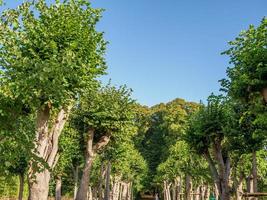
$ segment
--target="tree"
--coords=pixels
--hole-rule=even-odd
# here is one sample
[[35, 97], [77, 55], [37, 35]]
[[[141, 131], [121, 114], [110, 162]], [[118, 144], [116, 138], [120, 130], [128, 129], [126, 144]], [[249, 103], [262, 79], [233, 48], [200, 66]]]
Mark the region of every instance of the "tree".
[[[165, 186], [163, 191], [165, 196], [170, 196], [170, 193], [172, 193], [172, 199], [180, 199], [181, 195], [183, 192], [183, 188], [185, 188], [185, 199], [191, 199], [191, 194], [193, 190], [196, 193], [200, 193], [200, 188], [203, 197], [206, 192], [209, 181], [211, 180], [208, 172], [208, 165], [206, 161], [200, 156], [195, 153], [185, 141], [180, 140], [170, 147], [169, 154], [167, 160], [163, 162], [158, 166], [157, 171], [157, 178], [159, 182], [163, 182]], [[201, 196], [195, 195], [196, 199]], [[172, 191], [169, 190], [171, 186]]]
[[125, 86], [118, 88], [108, 85], [104, 87], [97, 91], [89, 91], [89, 93], [84, 93], [82, 97], [81, 96], [81, 101], [77, 110], [75, 121], [77, 122], [77, 128], [84, 134], [85, 142], [85, 162], [84, 166], [81, 180], [80, 185], [76, 199], [79, 200], [85, 200], [87, 197], [88, 188], [90, 172], [93, 163], [96, 155], [100, 151], [107, 146], [110, 140], [115, 140], [118, 138], [123, 137], [130, 132], [125, 131], [127, 127], [133, 123], [132, 121], [134, 116], [133, 108], [134, 102], [130, 97], [131, 93]]
[[83, 0], [57, 1], [53, 4], [47, 5], [44, 0], [38, 0], [36, 1], [28, 1], [22, 4], [16, 9], [7, 9], [2, 13], [0, 21], [0, 64], [1, 68], [0, 77], [0, 84], [3, 90], [12, 98], [20, 102], [30, 109], [36, 115], [35, 119], [36, 129], [35, 155], [43, 160], [45, 167], [43, 170], [39, 170], [39, 165], [32, 161], [30, 165], [29, 177], [30, 183], [30, 195], [29, 199], [34, 199], [43, 200], [47, 199], [51, 168], [55, 166], [57, 162], [58, 140], [75, 100], [77, 100], [78, 94], [83, 92], [85, 88], [92, 88], [94, 85], [93, 81], [96, 76], [103, 74], [106, 67], [103, 57], [106, 43], [103, 39], [103, 34], [96, 31], [95, 26], [100, 17], [101, 10], [92, 9], [87, 1]]
[[[257, 124], [258, 128], [251, 133], [251, 140], [255, 137], [259, 140], [266, 141], [266, 130], [267, 128], [265, 120], [262, 119], [266, 117], [267, 91], [267, 51], [266, 47], [267, 41], [266, 37], [267, 35], [267, 19], [263, 18], [260, 25], [258, 27], [250, 26], [248, 30], [241, 32], [239, 36], [233, 41], [229, 42], [230, 49], [223, 53], [230, 56], [230, 63], [235, 66], [227, 68], [227, 75], [229, 79], [225, 79], [220, 82], [222, 82], [223, 90], [227, 91], [229, 96], [236, 100], [240, 101], [240, 103], [247, 107], [247, 111], [242, 118], [246, 118], [247, 114], [254, 115], [254, 120], [249, 123]], [[253, 176], [254, 192], [257, 192], [257, 168], [256, 151], [262, 147], [258, 144], [254, 143], [255, 145], [251, 151], [253, 155]]]
[[138, 133], [135, 137], [135, 142], [137, 147], [141, 153], [143, 157], [147, 160], [149, 169], [149, 173], [150, 175], [146, 181], [147, 183], [145, 187], [148, 190], [157, 190], [158, 185], [155, 181], [154, 176], [156, 175], [157, 167], [168, 158], [169, 154], [169, 148], [176, 143], [177, 140], [181, 139], [182, 135], [185, 134], [187, 123], [188, 116], [195, 111], [198, 107], [198, 103], [186, 102], [185, 100], [177, 98], [165, 104], [161, 103], [150, 108], [142, 107], [137, 107], [136, 109], [138, 114], [136, 120], [136, 125], [138, 128]]
[[261, 95], [266, 104], [267, 102], [267, 51], [266, 47], [267, 23], [267, 19], [263, 18], [260, 25], [255, 28], [252, 24], [247, 31], [241, 32], [239, 36], [233, 41], [229, 42], [231, 48], [223, 53], [230, 56], [230, 63], [235, 66], [227, 68], [227, 75], [230, 80], [222, 80], [222, 84], [227, 90], [230, 96], [232, 96], [242, 100], [246, 102], [252, 101], [255, 97]]
[[201, 155], [203, 155], [209, 164], [210, 170], [214, 181], [218, 189], [219, 193], [219, 198], [222, 200], [230, 200], [230, 187], [229, 183], [230, 171], [230, 152], [228, 151], [228, 147], [227, 132], [224, 127], [227, 125], [229, 117], [229, 111], [222, 97], [218, 96], [211, 95], [208, 99], [208, 105], [206, 106], [203, 105], [197, 114], [192, 117], [190, 121], [190, 127], [188, 128], [188, 132], [186, 136], [186, 141], [195, 151]]
[[33, 157], [31, 150], [33, 147], [34, 131], [33, 133], [34, 127], [32, 116], [28, 113], [28, 109], [18, 102], [4, 94], [2, 90], [0, 89], [0, 147], [0, 162], [4, 164], [0, 166], [0, 175], [8, 177], [11, 176], [19, 176], [19, 190], [18, 199], [22, 199], [23, 196], [25, 175], [28, 168], [28, 164], [29, 160]]

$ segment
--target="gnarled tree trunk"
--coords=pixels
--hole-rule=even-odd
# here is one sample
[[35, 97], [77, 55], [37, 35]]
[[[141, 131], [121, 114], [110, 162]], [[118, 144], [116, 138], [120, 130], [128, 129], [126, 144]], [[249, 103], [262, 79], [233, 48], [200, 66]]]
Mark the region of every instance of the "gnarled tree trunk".
[[96, 154], [98, 150], [99, 150], [108, 144], [110, 139], [110, 134], [105, 135], [101, 137], [99, 141], [94, 145], [93, 146], [94, 132], [96, 130], [92, 129], [89, 129], [88, 131], [86, 148], [85, 157], [85, 165], [82, 174], [82, 176], [76, 198], [75, 200], [87, 200], [88, 189], [89, 183], [89, 178], [92, 165]]
[[29, 200], [47, 200], [48, 196], [49, 184], [51, 173], [47, 168], [53, 169], [57, 162], [59, 157], [57, 153], [58, 153], [58, 145], [59, 137], [64, 127], [65, 123], [67, 119], [72, 106], [70, 106], [66, 109], [62, 108], [58, 113], [56, 119], [52, 122], [50, 115], [51, 110], [51, 106], [48, 104], [43, 108], [39, 110], [37, 114], [36, 125], [36, 132], [35, 149], [33, 152], [36, 156], [43, 160], [47, 165], [44, 170], [38, 171], [37, 167], [41, 165], [40, 163], [36, 163], [36, 161], [31, 161], [29, 169]]
[[210, 169], [214, 180], [216, 185], [219, 192], [219, 199], [222, 200], [230, 200], [230, 188], [229, 184], [230, 172], [231, 169], [230, 164], [230, 159], [228, 154], [227, 156], [227, 154], [223, 156], [221, 142], [221, 140], [217, 139], [216, 139], [213, 144], [213, 151], [216, 162], [218, 164], [217, 169], [215, 163], [212, 158], [209, 152], [209, 151], [204, 152], [204, 156], [209, 164]]

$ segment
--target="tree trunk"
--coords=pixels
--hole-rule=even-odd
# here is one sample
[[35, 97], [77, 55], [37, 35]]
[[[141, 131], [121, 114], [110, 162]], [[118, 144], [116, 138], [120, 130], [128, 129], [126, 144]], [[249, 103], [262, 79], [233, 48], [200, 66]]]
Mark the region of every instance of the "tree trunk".
[[180, 194], [182, 191], [182, 186], [181, 177], [177, 177], [175, 180], [176, 190], [176, 199], [173, 200], [180, 200], [181, 199], [180, 196], [182, 194]]
[[103, 187], [102, 189], [103, 185], [103, 178], [105, 175], [104, 164], [102, 161], [101, 166], [99, 179], [98, 188], [98, 200], [102, 200], [103, 198], [103, 191], [102, 193]]
[[177, 185], [176, 181], [175, 181], [171, 188], [172, 188], [172, 199], [175, 200], [176, 200], [176, 191]]
[[36, 131], [35, 148], [33, 151], [33, 153], [42, 160], [48, 165], [41, 167], [45, 169], [40, 170], [41, 163], [36, 163], [40, 161], [31, 161], [29, 168], [29, 200], [47, 200], [48, 196], [49, 184], [51, 174], [51, 169], [53, 169], [57, 163], [59, 157], [58, 152], [58, 145], [59, 137], [64, 127], [65, 123], [68, 118], [69, 113], [72, 107], [71, 105], [66, 109], [61, 109], [58, 113], [56, 118], [51, 125], [51, 127], [49, 130], [51, 120], [50, 115], [51, 109], [51, 105], [47, 104], [43, 108], [39, 110], [37, 114], [36, 125]]
[[[253, 189], [253, 176], [251, 175], [247, 177], [246, 180], [246, 187], [247, 193], [253, 193], [254, 192]], [[253, 199], [253, 197], [247, 197], [247, 200], [249, 200]]]
[[230, 160], [229, 155], [227, 155], [223, 157], [222, 152], [221, 140], [216, 138], [213, 142], [213, 151], [215, 159], [218, 164], [217, 169], [215, 163], [209, 153], [209, 151], [204, 152], [204, 156], [209, 164], [212, 175], [215, 183], [219, 192], [219, 199], [222, 200], [230, 200], [230, 189], [229, 182], [231, 166], [230, 165]]
[[50, 173], [46, 168], [44, 171], [39, 173], [35, 173], [36, 178], [35, 179], [36, 182], [34, 182], [30, 183], [29, 194], [29, 200], [46, 200], [48, 199], [49, 185], [50, 177]]
[[236, 196], [237, 200], [242, 200], [243, 188], [243, 182], [241, 181], [238, 186], [236, 192]]
[[78, 188], [79, 174], [79, 168], [77, 165], [73, 171], [74, 173], [73, 172], [74, 176], [74, 198], [72, 199], [76, 199]]
[[114, 182], [112, 190], [112, 200], [118, 200], [119, 199], [120, 187], [120, 181], [119, 183], [120, 178], [116, 176], [115, 175]]
[[127, 198], [127, 200], [131, 200], [132, 196], [132, 184], [130, 181], [128, 184]]
[[[205, 200], [209, 200], [210, 194], [210, 188], [211, 187], [207, 186], [205, 192], [204, 200], [205, 198]], [[219, 198], [218, 197], [218, 199], [219, 199]]]
[[256, 151], [253, 151], [252, 156], [253, 160], [252, 165], [252, 169], [253, 185], [253, 192], [256, 193], [257, 191], [257, 158]]
[[88, 196], [87, 200], [93, 200], [92, 188], [90, 185], [88, 188], [88, 191], [87, 198]]
[[262, 94], [264, 102], [267, 104], [267, 87], [266, 87], [262, 89]]
[[22, 200], [23, 198], [24, 184], [24, 173], [20, 173], [22, 174], [19, 174], [19, 191], [18, 200]]
[[82, 174], [82, 176], [79, 188], [77, 194], [76, 199], [74, 200], [86, 200], [87, 198], [88, 189], [89, 183], [89, 179], [90, 173], [94, 158], [98, 150], [99, 150], [104, 147], [109, 143], [110, 139], [110, 133], [108, 133], [100, 138], [100, 140], [94, 145], [93, 146], [94, 132], [96, 130], [92, 129], [89, 129], [88, 131], [86, 148], [85, 157], [85, 165]]
[[109, 200], [110, 198], [110, 178], [111, 164], [109, 160], [108, 164], [106, 176], [106, 184], [105, 191], [104, 200]]
[[123, 200], [127, 200], [127, 192], [128, 188], [127, 187], [128, 185], [124, 182], [123, 181], [122, 188], [122, 192], [121, 199]]
[[187, 200], [191, 200], [191, 195], [192, 187], [191, 176], [190, 175], [186, 175], [186, 178], [185, 183], [186, 181], [185, 190], [185, 199]]
[[167, 189], [166, 184], [167, 186], [166, 181], [163, 182], [164, 186], [163, 184], [163, 190], [164, 200], [167, 200]]
[[60, 176], [56, 178], [56, 194], [55, 199], [57, 200], [61, 200], [61, 195], [62, 181], [61, 177]]
[[85, 165], [83, 169], [82, 176], [80, 183], [80, 185], [77, 193], [76, 200], [87, 200], [87, 196], [89, 183], [89, 176], [91, 169], [94, 157], [95, 156], [93, 150], [93, 144], [94, 130], [92, 129], [91, 128], [88, 132], [87, 139], [87, 143], [85, 157]]
[[196, 200], [200, 200], [200, 186], [198, 186], [197, 188], [196, 186], [194, 193], [195, 193], [194, 196], [195, 196], [194, 199]]
[[216, 184], [214, 184], [214, 191], [216, 199], [219, 199], [219, 193], [218, 188]]

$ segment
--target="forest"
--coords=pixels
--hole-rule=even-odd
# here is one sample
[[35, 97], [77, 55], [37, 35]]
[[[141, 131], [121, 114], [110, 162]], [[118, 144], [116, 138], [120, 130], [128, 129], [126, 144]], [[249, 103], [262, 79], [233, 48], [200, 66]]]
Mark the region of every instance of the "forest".
[[204, 200], [215, 199], [220, 200], [267, 199], [267, 43], [267, 19], [263, 17], [257, 26], [250, 25], [247, 30], [236, 34], [236, 38], [228, 44], [229, 49], [221, 53], [229, 57], [230, 62], [226, 72], [226, 78], [220, 80], [221, 90], [215, 91], [202, 102], [189, 102], [181, 98], [151, 106], [142, 105], [132, 97], [132, 90], [126, 85], [117, 86], [110, 82], [104, 84], [100, 79], [107, 73], [106, 52], [107, 42], [103, 32], [99, 32], [96, 27], [104, 10], [93, 8], [87, 0], [73, 0], [57, 1], [48, 5], [45, 0], [26, 1], [14, 9], [6, 9], [1, 13], [0, 24], [0, 199], [57, 200], [65, 199], [84, 200], [132, 200], [136, 199], [193, 200]]

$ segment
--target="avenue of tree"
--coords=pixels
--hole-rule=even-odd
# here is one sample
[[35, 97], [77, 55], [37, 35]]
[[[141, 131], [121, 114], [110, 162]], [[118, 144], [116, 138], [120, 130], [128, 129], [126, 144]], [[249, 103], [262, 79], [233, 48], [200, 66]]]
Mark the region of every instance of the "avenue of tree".
[[126, 86], [113, 86], [111, 82], [104, 84], [100, 81], [100, 77], [106, 74], [107, 65], [105, 59], [107, 42], [104, 38], [104, 33], [97, 31], [96, 26], [101, 17], [102, 9], [94, 9], [87, 0], [57, 0], [49, 4], [44, 0], [29, 1], [23, 3], [15, 9], [5, 9], [0, 15], [0, 198], [9, 197], [32, 200], [47, 200], [49, 196], [59, 200], [65, 197], [76, 200], [134, 200], [145, 194], [156, 195], [163, 200], [207, 200], [212, 196], [220, 200], [241, 199], [244, 193], [267, 192], [267, 53], [267, 19], [263, 18], [259, 26], [251, 26], [236, 37], [234, 41], [229, 42], [229, 49], [222, 53], [230, 58], [230, 64], [226, 72], [227, 78], [221, 80], [221, 95], [210, 94], [205, 103], [188, 102], [179, 98], [150, 107], [138, 104], [132, 97], [132, 91]]

